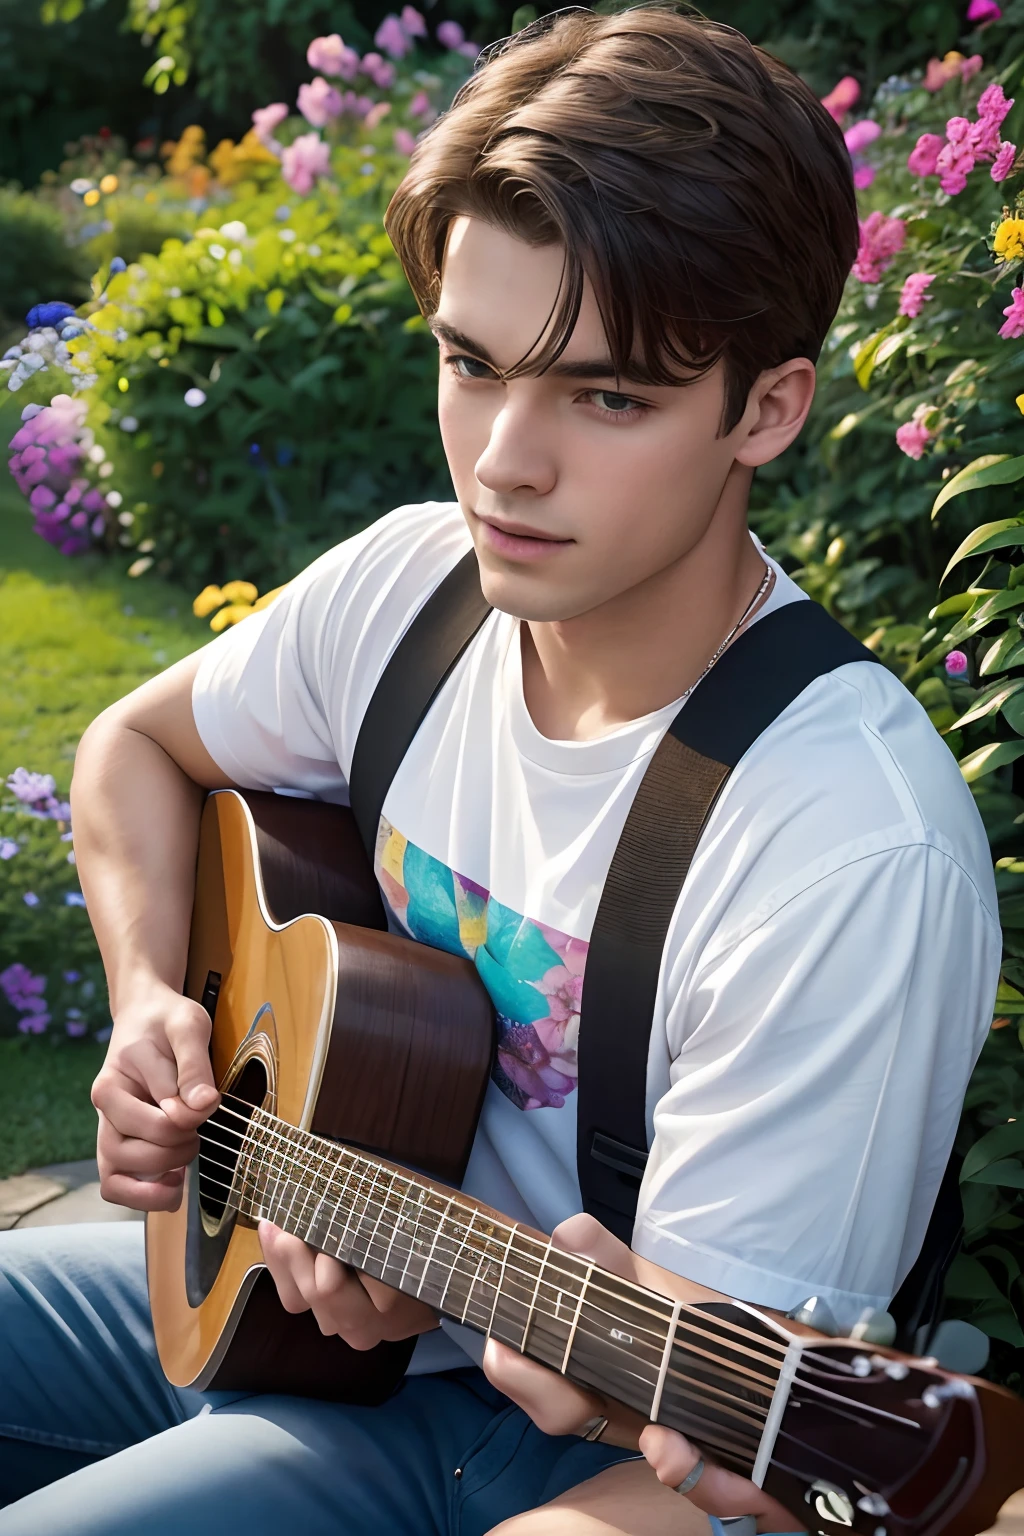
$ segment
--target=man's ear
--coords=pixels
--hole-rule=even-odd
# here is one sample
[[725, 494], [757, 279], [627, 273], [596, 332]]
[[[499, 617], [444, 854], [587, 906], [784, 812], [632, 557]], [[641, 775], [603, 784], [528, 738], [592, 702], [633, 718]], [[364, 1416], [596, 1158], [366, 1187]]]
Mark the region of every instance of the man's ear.
[[753, 468], [775, 459], [795, 440], [803, 426], [813, 401], [817, 372], [811, 360], [802, 357], [789, 360], [775, 368], [764, 370], [753, 383], [744, 415], [736, 430], [739, 440], [734, 456], [737, 461]]

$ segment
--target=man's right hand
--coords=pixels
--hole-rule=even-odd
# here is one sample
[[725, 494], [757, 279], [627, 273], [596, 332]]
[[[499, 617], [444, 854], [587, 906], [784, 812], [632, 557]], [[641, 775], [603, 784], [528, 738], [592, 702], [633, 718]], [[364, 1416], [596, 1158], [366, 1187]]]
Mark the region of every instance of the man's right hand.
[[144, 1211], [172, 1211], [179, 1207], [185, 1167], [199, 1152], [197, 1129], [221, 1102], [213, 1081], [209, 1052], [211, 1021], [204, 1008], [161, 982], [153, 981], [134, 998], [127, 998], [118, 1008], [104, 1065], [93, 1084], [91, 1099], [99, 1114], [97, 1152], [102, 1197], [109, 1202]]

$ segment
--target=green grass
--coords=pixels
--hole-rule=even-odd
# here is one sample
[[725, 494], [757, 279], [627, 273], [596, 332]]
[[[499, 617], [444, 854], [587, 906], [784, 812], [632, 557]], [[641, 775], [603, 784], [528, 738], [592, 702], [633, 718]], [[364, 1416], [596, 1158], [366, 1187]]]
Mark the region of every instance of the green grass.
[[34, 1167], [95, 1156], [96, 1116], [89, 1098], [90, 1085], [102, 1063], [105, 1047], [90, 1041], [71, 1042], [43, 1037], [35, 1039], [0, 1039], [0, 1179]]
[[[145, 578], [134, 582], [122, 573], [132, 557], [67, 559], [34, 534], [29, 510], [7, 473], [5, 448], [18, 423], [18, 413], [6, 399], [0, 407], [0, 784], [16, 766], [54, 774], [59, 791], [67, 792], [77, 742], [88, 723], [106, 706], [209, 638], [209, 630], [191, 615], [191, 593]], [[93, 1156], [96, 1118], [87, 1094], [105, 1050], [94, 1042], [73, 1042], [57, 1036], [30, 1040], [0, 1039], [0, 1178], [35, 1165]], [[0, 864], [0, 881], [14, 880], [18, 859]]]

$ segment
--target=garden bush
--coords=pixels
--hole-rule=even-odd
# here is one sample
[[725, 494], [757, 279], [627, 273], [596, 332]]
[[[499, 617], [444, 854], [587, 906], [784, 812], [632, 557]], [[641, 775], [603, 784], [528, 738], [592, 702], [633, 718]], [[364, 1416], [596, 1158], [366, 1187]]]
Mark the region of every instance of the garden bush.
[[65, 225], [59, 211], [29, 194], [0, 187], [0, 336], [13, 340], [15, 333], [23, 331], [24, 317], [30, 308], [57, 292], [77, 304], [88, 296], [92, 264], [67, 243]]

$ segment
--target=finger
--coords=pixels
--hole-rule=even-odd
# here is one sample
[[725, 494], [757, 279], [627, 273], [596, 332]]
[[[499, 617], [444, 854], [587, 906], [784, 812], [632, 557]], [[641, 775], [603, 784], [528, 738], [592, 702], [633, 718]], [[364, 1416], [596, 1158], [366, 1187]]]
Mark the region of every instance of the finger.
[[180, 1126], [161, 1108], [147, 1102], [115, 1081], [105, 1084], [93, 1102], [118, 1134], [169, 1147], [196, 1141], [192, 1126]]
[[489, 1381], [522, 1409], [544, 1433], [555, 1435], [576, 1433], [588, 1420], [604, 1411], [603, 1399], [576, 1386], [555, 1373], [490, 1338], [484, 1347], [483, 1370]]
[[184, 1104], [193, 1110], [209, 1112], [220, 1099], [214, 1083], [209, 1051], [209, 1045], [212, 1027], [210, 1018], [204, 1009], [197, 1005], [187, 1012], [183, 1011], [168, 1021], [166, 1028], [167, 1039], [173, 1053], [176, 1066], [177, 1092]]
[[142, 1180], [120, 1173], [109, 1173], [101, 1177], [100, 1188], [101, 1197], [104, 1201], [138, 1211], [174, 1211], [178, 1209], [182, 1196], [184, 1177], [184, 1168], [169, 1172], [158, 1179]]
[[350, 1271], [346, 1271], [357, 1281], [368, 1296], [377, 1314], [386, 1315], [394, 1311], [396, 1307], [403, 1299], [403, 1293], [391, 1286], [364, 1273], [354, 1274]]
[[634, 1256], [630, 1248], [593, 1217], [585, 1213], [578, 1213], [559, 1224], [552, 1233], [552, 1243], [556, 1248], [584, 1257], [625, 1278], [633, 1278], [635, 1274]]
[[[183, 1167], [193, 1159], [196, 1150], [187, 1142], [180, 1144], [177, 1149], [119, 1136], [115, 1133], [104, 1137], [102, 1159], [105, 1170], [138, 1178], [160, 1178], [172, 1171]], [[100, 1159], [100, 1146], [98, 1137], [97, 1150]]]
[[780, 1504], [752, 1482], [702, 1457], [697, 1449], [679, 1433], [659, 1425], [651, 1425], [644, 1430], [640, 1438], [640, 1449], [662, 1483], [675, 1487], [693, 1471], [699, 1460], [704, 1459], [705, 1469], [695, 1487], [685, 1495], [698, 1509], [717, 1516], [752, 1515], [765, 1520], [764, 1529], [780, 1532], [802, 1530], [803, 1526]]
[[288, 1313], [298, 1313], [309, 1310], [311, 1305], [310, 1297], [316, 1293], [313, 1278], [313, 1254], [301, 1240], [284, 1232], [269, 1221], [261, 1220], [258, 1225], [258, 1235], [265, 1262], [275, 1283], [281, 1303]]

